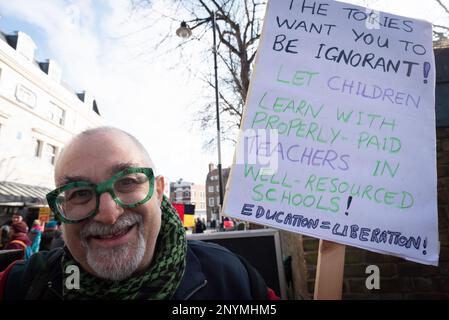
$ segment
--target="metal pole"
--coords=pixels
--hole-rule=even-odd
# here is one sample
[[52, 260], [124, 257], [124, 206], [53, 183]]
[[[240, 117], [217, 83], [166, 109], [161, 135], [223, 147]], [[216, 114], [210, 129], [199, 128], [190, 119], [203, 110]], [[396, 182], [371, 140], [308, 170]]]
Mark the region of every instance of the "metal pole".
[[212, 13], [213, 35], [213, 48], [214, 60], [215, 82], [215, 94], [217, 126], [217, 138], [218, 160], [218, 167], [219, 187], [220, 205], [219, 218], [221, 218], [221, 210], [223, 202], [223, 189], [222, 178], [221, 155], [221, 140], [220, 125], [219, 104], [218, 81], [217, 53], [216, 38], [216, 16], [215, 11]]

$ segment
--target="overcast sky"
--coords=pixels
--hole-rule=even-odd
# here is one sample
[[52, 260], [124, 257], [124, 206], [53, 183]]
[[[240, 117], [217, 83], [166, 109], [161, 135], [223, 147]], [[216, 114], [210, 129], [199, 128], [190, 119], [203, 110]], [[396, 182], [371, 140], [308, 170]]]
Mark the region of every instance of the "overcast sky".
[[[119, 127], [135, 135], [148, 149], [160, 174], [167, 176], [172, 181], [182, 178], [187, 181], [205, 183], [209, 162], [217, 162], [217, 150], [204, 150], [203, 144], [214, 137], [215, 131], [202, 132], [193, 121], [194, 115], [205, 102], [213, 98], [212, 88], [204, 88], [203, 82], [195, 80], [194, 74], [187, 72], [184, 63], [178, 63], [179, 53], [176, 47], [180, 42], [180, 38], [169, 39], [159, 52], [153, 50], [156, 40], [170, 29], [170, 22], [174, 27], [180, 20], [192, 18], [180, 8], [174, 16], [168, 0], [155, 0], [153, 10], [130, 13], [128, 0], [0, 0], [0, 30], [9, 33], [20, 29], [32, 37], [38, 47], [36, 54], [39, 60], [54, 58], [63, 68], [63, 80], [71, 85], [76, 91], [87, 90], [97, 99], [102, 116], [107, 124]], [[357, 0], [347, 2], [401, 15], [424, 19], [437, 24], [449, 25], [449, 19], [433, 0]], [[209, 68], [212, 72], [212, 60], [206, 62], [196, 53], [211, 44], [206, 39], [188, 48], [192, 57], [190, 68], [204, 72]], [[224, 143], [222, 155], [224, 167], [231, 164], [233, 153], [232, 145]], [[444, 4], [449, 8], [449, 0], [442, 0]]]

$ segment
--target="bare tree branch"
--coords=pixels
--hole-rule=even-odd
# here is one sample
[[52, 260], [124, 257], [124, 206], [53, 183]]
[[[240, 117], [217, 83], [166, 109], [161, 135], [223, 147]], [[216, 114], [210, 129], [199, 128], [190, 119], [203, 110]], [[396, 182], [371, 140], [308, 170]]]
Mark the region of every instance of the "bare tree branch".
[[[210, 44], [209, 36], [212, 25], [212, 20], [214, 13], [216, 21], [218, 67], [219, 77], [219, 99], [220, 113], [223, 117], [222, 126], [225, 139], [231, 140], [236, 133], [234, 129], [240, 126], [244, 105], [248, 92], [249, 82], [257, 52], [257, 47], [261, 36], [263, 16], [266, 6], [266, 0], [172, 0], [173, 3], [179, 5], [182, 9], [183, 15], [174, 17], [168, 19], [173, 22], [186, 21], [194, 32], [194, 36], [189, 40], [169, 46], [168, 51], [179, 50], [181, 57], [188, 46], [195, 46], [194, 41], [206, 39]], [[202, 129], [214, 127], [215, 111], [214, 104], [208, 101], [198, 114], [198, 121]], [[434, 24], [433, 34], [435, 39], [447, 38], [449, 34], [449, 26], [441, 24]], [[212, 72], [205, 75], [199, 75], [197, 69], [191, 72], [207, 86], [215, 89], [215, 85], [211, 78]], [[151, 0], [130, 0], [136, 10], [151, 8]], [[171, 36], [160, 37], [160, 43], [153, 48], [163, 55], [162, 44], [171, 43], [174, 32], [170, 30]], [[449, 15], [449, 9], [443, 0], [436, 0], [437, 4], [445, 14]], [[204, 52], [204, 60], [212, 59], [212, 52], [208, 47]], [[208, 98], [213, 99], [212, 95]]]
[[442, 7], [445, 12], [449, 15], [449, 9], [443, 4], [441, 0], [436, 0], [437, 3]]
[[447, 31], [449, 31], [449, 27], [448, 26], [438, 25], [435, 24], [432, 26], [443, 29]]

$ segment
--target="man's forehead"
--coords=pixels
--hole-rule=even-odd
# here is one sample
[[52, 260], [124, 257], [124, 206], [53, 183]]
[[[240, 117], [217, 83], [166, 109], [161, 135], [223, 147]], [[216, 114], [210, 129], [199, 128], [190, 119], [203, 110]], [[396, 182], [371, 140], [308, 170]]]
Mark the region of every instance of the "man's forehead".
[[130, 157], [128, 158], [136, 159], [147, 158], [147, 151], [142, 147], [138, 141], [129, 136], [125, 132], [110, 130], [112, 131], [102, 131], [85, 134], [81, 134], [75, 137], [72, 141], [68, 143], [64, 149], [61, 159], [68, 157], [69, 159], [81, 154], [96, 158], [104, 158], [108, 155], [101, 152], [107, 152], [107, 153], [115, 151], [122, 152]]
[[111, 131], [103, 132], [101, 131], [86, 135], [80, 135], [76, 137], [67, 145], [57, 161], [55, 168], [55, 181], [59, 186], [65, 179], [65, 177], [83, 177], [93, 179], [93, 177], [100, 175], [110, 176], [120, 171], [130, 167], [154, 167], [151, 160], [144, 149], [138, 145], [138, 143], [124, 133], [117, 131]]
[[87, 134], [82, 133], [76, 136], [66, 145], [66, 149], [77, 148], [85, 148], [91, 146], [103, 145], [108, 146], [121, 146], [128, 147], [133, 146], [137, 147], [133, 139], [126, 134], [120, 131], [111, 130], [109, 131], [102, 131], [94, 132]]

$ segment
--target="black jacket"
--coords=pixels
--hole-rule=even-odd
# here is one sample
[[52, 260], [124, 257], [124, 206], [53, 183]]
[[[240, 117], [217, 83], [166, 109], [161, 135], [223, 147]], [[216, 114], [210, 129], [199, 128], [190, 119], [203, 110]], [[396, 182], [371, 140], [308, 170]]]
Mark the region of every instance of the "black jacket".
[[[188, 241], [186, 270], [179, 286], [173, 297], [176, 300], [204, 300], [208, 299], [227, 300], [232, 300], [268, 299], [268, 288], [259, 273], [242, 258], [219, 245], [200, 241]], [[8, 300], [40, 299], [44, 300], [61, 299], [62, 285], [62, 271], [59, 263], [64, 249], [58, 248], [51, 251], [34, 254], [27, 262], [22, 261], [17, 263], [10, 269], [4, 282], [4, 287], [0, 289], [3, 293], [3, 299]]]

